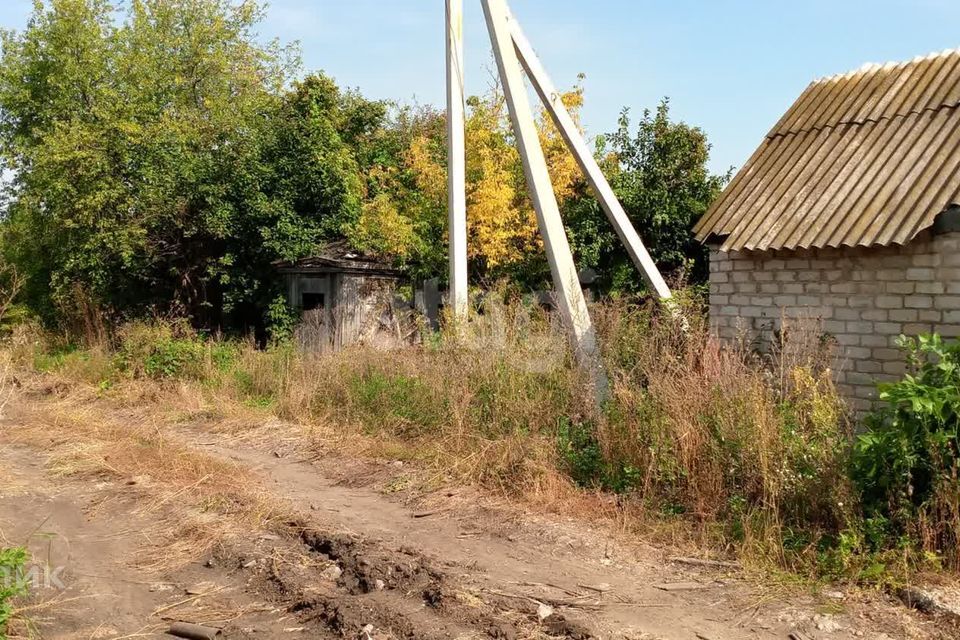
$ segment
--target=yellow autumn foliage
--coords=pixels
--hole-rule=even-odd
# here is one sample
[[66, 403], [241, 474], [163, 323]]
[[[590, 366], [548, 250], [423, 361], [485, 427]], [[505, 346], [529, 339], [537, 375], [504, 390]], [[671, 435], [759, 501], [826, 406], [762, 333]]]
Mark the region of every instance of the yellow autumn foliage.
[[[581, 172], [579, 166], [567, 147], [561, 134], [547, 113], [541, 109], [537, 123], [540, 140], [557, 199], [559, 203], [573, 196], [575, 187], [581, 176]], [[577, 125], [580, 129], [579, 113], [583, 105], [583, 91], [582, 86], [578, 85], [572, 90], [562, 95], [561, 99]]]
[[519, 153], [509, 142], [505, 134], [506, 119], [505, 106], [501, 95], [495, 93], [482, 99], [472, 99], [466, 129], [468, 251], [471, 258], [483, 260], [489, 269], [509, 262], [518, 256], [520, 248], [530, 243], [536, 233], [536, 220], [531, 208], [525, 205], [525, 195], [517, 188], [522, 187]]
[[[519, 154], [513, 143], [512, 127], [503, 94], [496, 88], [483, 96], [469, 99], [465, 131], [468, 246], [470, 259], [484, 271], [522, 261], [532, 252], [542, 250], [536, 216], [529, 197]], [[364, 206], [359, 220], [352, 230], [353, 241], [358, 247], [378, 254], [409, 258], [416, 242], [422, 216], [447, 211], [447, 175], [443, 129], [424, 128], [412, 132], [402, 156], [402, 167], [376, 169], [367, 178], [378, 187], [376, 193]], [[574, 195], [580, 172], [561, 135], [543, 108], [537, 114], [537, 128], [558, 203]], [[583, 89], [579, 85], [562, 97], [576, 122], [583, 103]], [[403, 175], [413, 182], [416, 198], [404, 197]]]
[[[529, 198], [519, 154], [510, 141], [512, 134], [510, 121], [502, 94], [496, 91], [483, 98], [472, 100], [466, 130], [468, 244], [470, 257], [481, 259], [491, 268], [521, 260], [525, 254], [541, 247], [536, 216]], [[546, 112], [541, 108], [537, 121], [538, 133], [558, 202], [571, 198], [580, 175], [579, 168], [559, 132]], [[576, 120], [583, 102], [583, 91], [579, 86], [563, 96], [564, 102]]]
[[422, 134], [414, 137], [405, 155], [404, 161], [408, 169], [413, 173], [416, 186], [423, 195], [429, 200], [437, 203], [446, 202], [447, 196], [447, 167], [439, 161], [431, 149], [435, 142]]
[[402, 214], [388, 195], [380, 194], [363, 205], [360, 217], [352, 230], [351, 237], [357, 248], [372, 255], [396, 256], [402, 258], [407, 258], [417, 238], [411, 220]]

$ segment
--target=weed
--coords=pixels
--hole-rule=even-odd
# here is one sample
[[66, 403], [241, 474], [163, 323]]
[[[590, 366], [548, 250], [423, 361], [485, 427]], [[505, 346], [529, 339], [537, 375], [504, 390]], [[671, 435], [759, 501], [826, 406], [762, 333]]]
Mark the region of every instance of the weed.
[[576, 483], [583, 487], [591, 487], [603, 484], [605, 473], [605, 461], [593, 425], [572, 422], [568, 417], [560, 418], [558, 429], [558, 444], [561, 456], [566, 466], [567, 471]]
[[132, 377], [145, 377], [157, 380], [164, 380], [184, 378], [201, 379], [206, 345], [182, 323], [167, 324], [161, 323], [147, 324], [135, 323], [123, 328], [119, 335], [120, 347], [118, 353], [118, 362], [122, 370]]
[[28, 589], [28, 582], [26, 576], [27, 551], [22, 547], [0, 549], [0, 640], [6, 640], [6, 634], [7, 626], [13, 614], [13, 606], [12, 602], [15, 598], [25, 595]]
[[921, 551], [943, 556], [948, 566], [960, 568], [960, 483], [958, 468], [960, 461], [960, 342], [946, 343], [938, 335], [924, 335], [917, 340], [902, 338], [900, 344], [912, 369], [900, 382], [880, 386], [880, 398], [886, 405], [869, 418], [867, 431], [857, 439], [854, 460], [854, 477], [860, 490], [871, 531], [871, 542], [874, 547], [901, 541], [908, 548], [915, 546]]

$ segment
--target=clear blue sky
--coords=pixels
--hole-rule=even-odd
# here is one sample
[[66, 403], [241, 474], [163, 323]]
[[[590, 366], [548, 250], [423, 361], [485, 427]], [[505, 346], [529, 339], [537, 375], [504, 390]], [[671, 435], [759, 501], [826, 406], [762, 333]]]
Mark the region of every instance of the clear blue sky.
[[[591, 134], [611, 131], [623, 105], [638, 111], [669, 95], [675, 116], [705, 129], [713, 145], [712, 169], [741, 166], [775, 121], [812, 79], [857, 68], [866, 62], [887, 62], [960, 46], [960, 0], [513, 0], [511, 5], [558, 87], [572, 84], [578, 72], [587, 74], [584, 122]], [[261, 35], [300, 41], [306, 70], [324, 69], [343, 85], [360, 88], [367, 96], [442, 105], [444, 90], [443, 53], [443, 0], [272, 0]], [[481, 92], [490, 80], [491, 60], [479, 0], [466, 0], [468, 92]], [[32, 0], [0, 0], [0, 26], [18, 28], [24, 24]]]

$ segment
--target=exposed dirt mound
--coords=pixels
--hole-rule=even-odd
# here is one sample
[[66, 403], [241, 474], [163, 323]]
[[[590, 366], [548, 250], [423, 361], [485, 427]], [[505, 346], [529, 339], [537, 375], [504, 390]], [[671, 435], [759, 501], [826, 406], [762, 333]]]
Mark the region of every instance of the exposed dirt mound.
[[291, 528], [303, 528], [298, 541], [313, 561], [298, 564], [272, 562], [258, 571], [265, 588], [272, 588], [278, 601], [285, 602], [302, 625], [318, 625], [342, 637], [415, 639], [488, 638], [503, 640], [537, 637], [584, 639], [596, 637], [587, 624], [553, 613], [541, 619], [543, 604], [522, 598], [511, 598], [494, 595], [488, 598], [480, 597], [480, 590], [457, 577], [458, 572], [468, 573], [468, 568], [454, 563], [443, 563], [409, 547], [389, 548], [382, 544], [343, 534], [324, 531], [296, 522]]

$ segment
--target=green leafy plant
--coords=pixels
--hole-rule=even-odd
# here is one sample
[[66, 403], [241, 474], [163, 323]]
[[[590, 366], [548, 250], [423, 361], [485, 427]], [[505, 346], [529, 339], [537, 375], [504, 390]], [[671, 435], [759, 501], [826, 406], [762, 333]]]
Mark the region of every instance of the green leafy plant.
[[949, 565], [960, 566], [960, 546], [958, 540], [960, 485], [958, 478], [958, 430], [960, 426], [960, 342], [947, 343], [938, 335], [925, 335], [916, 340], [902, 337], [898, 344], [905, 352], [911, 370], [901, 381], [880, 386], [880, 398], [885, 405], [867, 419], [867, 431], [858, 438], [855, 449], [853, 475], [860, 490], [866, 515], [889, 522], [889, 538], [906, 536], [919, 542], [923, 549], [946, 554]]
[[0, 640], [6, 640], [7, 627], [13, 612], [12, 600], [27, 593], [28, 588], [27, 584], [25, 567], [28, 557], [27, 551], [22, 547], [0, 549]]
[[558, 448], [561, 457], [571, 478], [580, 486], [588, 487], [601, 484], [606, 464], [593, 425], [576, 422], [564, 417], [559, 420], [558, 427]]
[[193, 378], [198, 379], [202, 377], [202, 367], [207, 350], [205, 342], [182, 323], [156, 323], [154, 324], [134, 324], [125, 328], [121, 335], [118, 357], [121, 368], [134, 377], [147, 377], [157, 380], [185, 378]]

